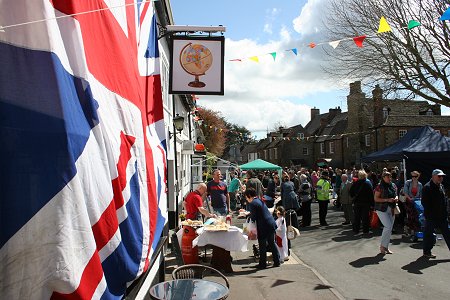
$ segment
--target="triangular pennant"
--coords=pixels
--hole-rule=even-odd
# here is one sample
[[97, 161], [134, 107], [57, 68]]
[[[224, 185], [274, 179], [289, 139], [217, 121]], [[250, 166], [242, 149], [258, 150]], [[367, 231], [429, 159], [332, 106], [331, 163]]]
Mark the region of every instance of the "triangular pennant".
[[273, 57], [274, 61], [275, 61], [277, 53], [276, 55], [276, 52], [273, 52], [269, 54]]
[[329, 42], [329, 45], [335, 49], [337, 48], [341, 40], [336, 40], [338, 41], [333, 41]]
[[258, 63], [259, 61], [258, 56], [252, 56], [254, 57], [249, 57], [249, 59], [253, 61]]
[[410, 30], [416, 27], [421, 26], [421, 23], [418, 21], [414, 20], [410, 20], [408, 23], [408, 29]]
[[450, 8], [448, 8], [443, 14], [440, 18], [441, 22], [442, 21], [450, 20]]
[[382, 33], [391, 31], [391, 28], [385, 18], [382, 16], [380, 20], [379, 28], [377, 32], [378, 33]]
[[242, 59], [231, 59], [233, 60], [229, 60], [229, 61], [242, 62]]
[[293, 48], [285, 51], [292, 51], [295, 55], [299, 54], [297, 52], [297, 48]]
[[367, 35], [363, 35], [363, 36], [354, 37], [353, 39], [355, 43], [358, 46], [356, 47], [362, 48], [363, 46], [363, 41], [365, 40], [366, 36]]
[[316, 46], [316, 44], [312, 42], [308, 45], [310, 48], [315, 48]]

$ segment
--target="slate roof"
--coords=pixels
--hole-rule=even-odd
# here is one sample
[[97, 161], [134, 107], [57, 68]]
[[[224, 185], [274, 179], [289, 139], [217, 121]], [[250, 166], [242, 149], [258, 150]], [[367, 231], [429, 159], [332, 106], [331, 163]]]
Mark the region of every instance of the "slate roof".
[[341, 137], [339, 136], [334, 136], [336, 135], [343, 134], [347, 127], [347, 120], [348, 116], [347, 112], [343, 112], [345, 113], [338, 113], [331, 121], [322, 131], [318, 133], [319, 137], [316, 140], [316, 142], [322, 142], [328, 140], [333, 140]]
[[323, 118], [327, 119], [329, 115], [329, 112], [326, 113], [317, 115], [305, 126], [305, 129], [307, 133], [307, 135], [314, 135], [320, 129], [321, 121]]
[[432, 127], [450, 127], [450, 116], [443, 116], [435, 115], [431, 116], [423, 115], [389, 115], [386, 119], [382, 126], [389, 127], [418, 127], [428, 125]]

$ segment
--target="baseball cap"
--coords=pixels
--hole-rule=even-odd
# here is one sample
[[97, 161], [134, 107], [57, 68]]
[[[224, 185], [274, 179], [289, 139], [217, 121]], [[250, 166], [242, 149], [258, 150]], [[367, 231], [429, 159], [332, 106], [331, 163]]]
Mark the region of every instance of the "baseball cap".
[[440, 175], [438, 176], [447, 175], [440, 169], [436, 169], [432, 171], [432, 175], [434, 176], [435, 175]]

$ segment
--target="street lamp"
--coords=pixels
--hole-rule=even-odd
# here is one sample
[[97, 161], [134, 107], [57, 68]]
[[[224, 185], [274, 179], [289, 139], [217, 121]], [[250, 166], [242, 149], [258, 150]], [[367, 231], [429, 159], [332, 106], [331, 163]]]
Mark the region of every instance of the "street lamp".
[[175, 128], [180, 134], [182, 130], [183, 132], [184, 124], [184, 117], [183, 117], [178, 114], [176, 114], [176, 115], [173, 119], [173, 123], [175, 127]]
[[[173, 119], [173, 123], [175, 130], [179, 133], [181, 133], [183, 131], [184, 127], [184, 117], [179, 115], [180, 114], [176, 114], [176, 115]], [[169, 131], [169, 138], [173, 138], [171, 137], [175, 134]]]

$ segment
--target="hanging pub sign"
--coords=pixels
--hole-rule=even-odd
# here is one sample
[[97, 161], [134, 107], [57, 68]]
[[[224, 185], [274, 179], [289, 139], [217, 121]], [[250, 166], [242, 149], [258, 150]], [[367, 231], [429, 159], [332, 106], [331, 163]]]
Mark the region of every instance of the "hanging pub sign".
[[201, 36], [194, 37], [186, 36], [172, 36], [170, 72], [169, 89], [169, 93], [174, 94], [222, 95], [224, 95], [224, 36]]

